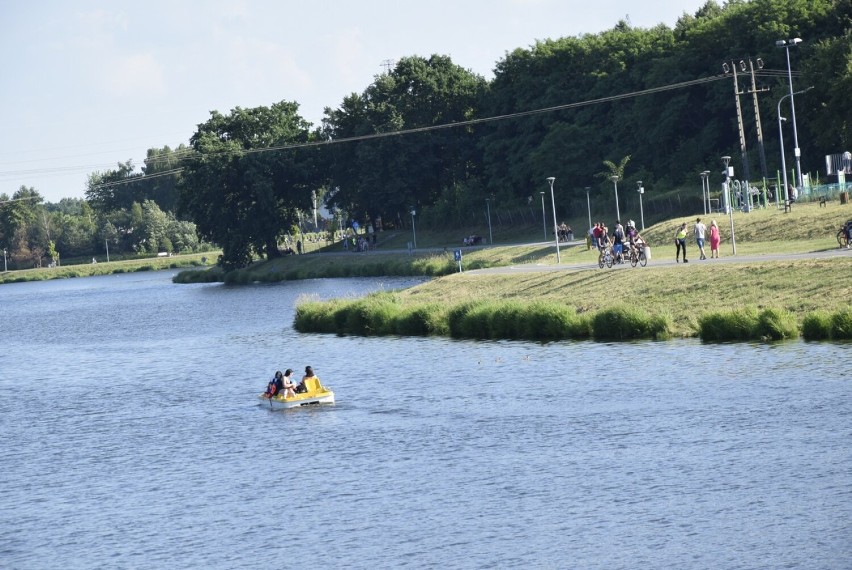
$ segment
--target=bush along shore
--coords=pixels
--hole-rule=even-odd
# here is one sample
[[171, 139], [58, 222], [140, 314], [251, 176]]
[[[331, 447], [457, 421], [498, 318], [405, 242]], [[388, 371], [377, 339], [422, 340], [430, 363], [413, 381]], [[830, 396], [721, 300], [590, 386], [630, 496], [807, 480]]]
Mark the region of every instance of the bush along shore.
[[212, 254], [208, 253], [181, 254], [170, 257], [151, 257], [106, 262], [90, 263], [28, 269], [4, 272], [0, 271], [0, 284], [9, 283], [18, 283], [59, 279], [87, 277], [137, 272], [156, 271], [194, 267], [209, 267], [208, 259]]
[[[321, 301], [304, 299], [297, 305], [294, 326], [300, 332], [327, 333], [357, 335], [448, 336], [456, 338], [549, 341], [573, 339], [592, 339], [606, 341], [671, 338], [676, 333], [670, 314], [653, 315], [639, 308], [621, 305], [589, 313], [579, 314], [571, 307], [559, 302], [538, 301], [526, 303], [514, 300], [468, 302], [452, 305], [438, 303], [406, 304], [393, 292], [378, 292], [361, 299]], [[773, 341], [797, 338], [801, 335], [807, 340], [852, 340], [852, 309], [848, 308], [832, 313], [820, 311], [808, 315], [800, 326], [794, 313], [783, 309], [746, 307], [727, 311], [711, 312], [699, 317], [693, 335], [709, 342], [742, 341]]]

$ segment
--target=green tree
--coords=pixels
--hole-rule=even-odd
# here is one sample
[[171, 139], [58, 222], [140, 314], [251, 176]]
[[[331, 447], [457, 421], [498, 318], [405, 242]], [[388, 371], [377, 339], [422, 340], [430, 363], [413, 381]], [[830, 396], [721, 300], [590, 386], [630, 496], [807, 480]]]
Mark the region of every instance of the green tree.
[[176, 148], [172, 150], [169, 146], [148, 149], [146, 158], [142, 169], [144, 185], [136, 199], [141, 202], [145, 200], [153, 200], [164, 211], [173, 213], [177, 211], [179, 196], [178, 184], [184, 159], [194, 151], [182, 143]]
[[359, 218], [366, 215], [373, 219], [381, 216], [385, 221], [407, 218], [406, 212], [413, 206], [434, 204], [443, 193], [468, 180], [479, 163], [473, 128], [461, 127], [427, 130], [431, 127], [465, 121], [478, 116], [478, 106], [486, 88], [484, 79], [452, 63], [450, 57], [434, 55], [429, 58], [407, 57], [400, 60], [391, 72], [380, 75], [361, 95], [351, 94], [337, 110], [326, 109], [324, 132], [328, 138], [341, 139], [387, 134], [403, 130], [428, 129], [399, 136], [385, 136], [333, 146], [327, 156], [333, 174], [331, 184], [336, 190], [329, 198], [329, 202]]
[[223, 250], [222, 265], [227, 269], [245, 267], [255, 254], [271, 258], [280, 255], [277, 246], [278, 237], [284, 228], [291, 224], [297, 210], [309, 208], [311, 190], [321, 185], [316, 167], [316, 150], [312, 148], [285, 148], [315, 141], [309, 124], [298, 115], [298, 104], [284, 101], [271, 106], [248, 109], [236, 108], [227, 116], [213, 111], [209, 120], [200, 126], [190, 141], [194, 152], [188, 157], [179, 186], [180, 196], [179, 211], [193, 219], [203, 237], [221, 246]]
[[21, 186], [10, 198], [3, 194], [0, 198], [0, 240], [14, 263], [21, 267], [41, 266], [47, 244], [44, 238], [43, 228], [39, 224], [39, 220], [43, 211], [43, 197], [32, 187]]
[[143, 175], [135, 172], [132, 160], [123, 163], [118, 163], [118, 169], [102, 172], [95, 172], [89, 175], [87, 182], [86, 198], [94, 209], [100, 213], [104, 213], [125, 208], [130, 208], [135, 199], [135, 194]]
[[[852, 144], [852, 113], [849, 109], [852, 90], [852, 27], [846, 29], [845, 35], [825, 39], [815, 43], [811, 49], [812, 55], [804, 64], [805, 83], [814, 86], [813, 92], [797, 99], [796, 106], [803, 106], [805, 116], [812, 117], [809, 121], [813, 126], [814, 139], [829, 155], [848, 150]], [[836, 113], [824, 112], [828, 109], [845, 109], [846, 112]]]

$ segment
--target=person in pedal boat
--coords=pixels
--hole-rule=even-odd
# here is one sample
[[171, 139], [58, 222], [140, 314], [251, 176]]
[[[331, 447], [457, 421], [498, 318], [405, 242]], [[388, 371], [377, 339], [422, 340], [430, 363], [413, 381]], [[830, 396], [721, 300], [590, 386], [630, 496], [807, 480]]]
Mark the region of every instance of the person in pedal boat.
[[296, 393], [303, 393], [308, 391], [306, 384], [306, 380], [310, 378], [315, 378], [316, 376], [311, 366], [306, 366], [305, 370], [305, 374], [298, 385], [295, 390]]
[[272, 398], [281, 391], [284, 387], [283, 376], [281, 371], [276, 371], [273, 380], [268, 383], [267, 389], [264, 395], [267, 398]]
[[295, 393], [296, 384], [294, 384], [292, 380], [292, 376], [293, 370], [288, 368], [285, 372], [283, 376], [283, 383], [282, 387], [285, 391], [285, 398], [295, 396], [296, 392]]

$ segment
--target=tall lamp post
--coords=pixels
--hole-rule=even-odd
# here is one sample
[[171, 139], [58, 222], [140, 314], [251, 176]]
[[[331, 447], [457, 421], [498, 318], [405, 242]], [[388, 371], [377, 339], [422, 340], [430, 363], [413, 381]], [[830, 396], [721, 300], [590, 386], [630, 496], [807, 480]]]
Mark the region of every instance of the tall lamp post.
[[546, 193], [542, 191], [541, 193], [540, 191], [541, 197], [543, 223], [544, 241], [547, 241], [546, 218], [544, 198]]
[[616, 213], [617, 211], [616, 219], [620, 221], [621, 220], [619, 206], [617, 189], [617, 185], [618, 175], [612, 175], [611, 178], [614, 184], [615, 197]]
[[417, 246], [416, 243], [416, 237], [415, 218], [416, 211], [413, 207], [410, 212], [412, 221], [413, 242], [413, 246], [415, 250]]
[[491, 221], [490, 212], [490, 199], [486, 198], [487, 211], [487, 215], [489, 231], [489, 241], [490, 245], [493, 245], [493, 238]]
[[736, 251], [733, 216], [733, 209], [730, 198], [730, 172], [729, 165], [731, 158], [730, 156], [723, 156], [722, 160], [725, 166], [725, 194], [730, 221], [731, 233], [731, 238], [733, 255], [736, 255]]
[[640, 201], [640, 212], [641, 226], [643, 231], [645, 230], [644, 221], [644, 215], [642, 199], [645, 190], [642, 185], [642, 181], [637, 181], [639, 197]]
[[702, 185], [702, 203], [704, 214], [707, 216], [709, 208], [709, 186], [708, 179], [709, 171], [704, 171], [700, 173]]
[[794, 98], [792, 74], [790, 60], [790, 47], [795, 47], [803, 41], [800, 37], [787, 40], [776, 40], [776, 47], [785, 49], [787, 62], [790, 97], [791, 101], [791, 109], [794, 140], [794, 153], [796, 164], [797, 187], [801, 188], [803, 184], [800, 159], [801, 153], [797, 137], [797, 131]]
[[[781, 160], [783, 179], [783, 194], [785, 201], [791, 198], [787, 193], [788, 183], [787, 177], [784, 145], [782, 123], [787, 119], [780, 115], [780, 107], [783, 100], [789, 97], [792, 104], [792, 95], [801, 94], [813, 89], [813, 85], [803, 90], [782, 96], [779, 100], [777, 106], [777, 112], [779, 132], [779, 141], [781, 152]], [[778, 193], [776, 193], [776, 204], [778, 199]], [[795, 122], [794, 124], [794, 134], [795, 132]]]
[[588, 230], [592, 230], [592, 221], [590, 207], [590, 187], [585, 187], [585, 189], [587, 196], [588, 221], [589, 225]]
[[561, 261], [559, 246], [559, 238], [557, 229], [557, 225], [555, 209], [555, 201], [553, 187], [553, 185], [556, 177], [548, 177], [547, 180], [549, 182], [551, 194], [553, 213], [553, 223], [555, 239], [556, 247], [557, 261], [558, 265]]

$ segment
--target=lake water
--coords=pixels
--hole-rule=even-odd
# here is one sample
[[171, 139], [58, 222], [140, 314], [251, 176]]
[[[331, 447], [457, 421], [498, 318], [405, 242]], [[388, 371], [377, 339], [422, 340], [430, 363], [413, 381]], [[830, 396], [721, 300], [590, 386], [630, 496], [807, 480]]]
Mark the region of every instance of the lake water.
[[[397, 279], [341, 279], [244, 286], [170, 284], [171, 272], [155, 272], [0, 286], [0, 567], [20, 569], [75, 568], [773, 568], [848, 569], [852, 565], [852, 345], [806, 343], [704, 345], [694, 340], [608, 344], [592, 342], [529, 343], [302, 335], [292, 331], [293, 304], [300, 295], [347, 296], [414, 283]], [[273, 412], [255, 400], [275, 370], [309, 365], [337, 393], [337, 405]]]

